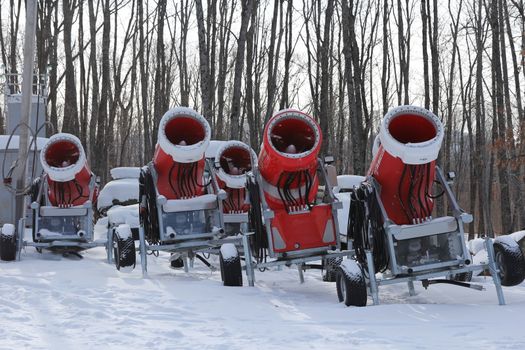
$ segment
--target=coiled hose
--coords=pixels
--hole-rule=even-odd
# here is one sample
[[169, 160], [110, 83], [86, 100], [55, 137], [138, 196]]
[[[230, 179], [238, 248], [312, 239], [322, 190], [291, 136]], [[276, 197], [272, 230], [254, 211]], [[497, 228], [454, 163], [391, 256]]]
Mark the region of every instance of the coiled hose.
[[356, 257], [360, 264], [367, 270], [366, 250], [371, 250], [372, 252], [374, 267], [377, 272], [383, 272], [389, 267], [390, 258], [388, 253], [386, 236], [383, 225], [383, 220], [380, 206], [373, 186], [367, 182], [363, 182], [359, 187], [357, 187], [352, 191], [348, 232], [348, 238], [353, 240]]

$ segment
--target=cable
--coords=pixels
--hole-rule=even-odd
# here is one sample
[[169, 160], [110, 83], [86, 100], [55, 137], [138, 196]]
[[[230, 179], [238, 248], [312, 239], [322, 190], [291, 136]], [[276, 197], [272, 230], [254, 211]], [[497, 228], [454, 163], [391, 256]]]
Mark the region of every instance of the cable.
[[349, 231], [350, 233], [349, 237], [353, 238], [353, 244], [357, 259], [364, 268], [365, 274], [367, 270], [366, 250], [372, 250], [373, 261], [376, 271], [383, 272], [388, 268], [390, 260], [389, 254], [387, 248], [386, 236], [383, 225], [383, 219], [380, 206], [376, 196], [374, 188], [369, 183], [365, 182], [351, 192], [350, 215]]

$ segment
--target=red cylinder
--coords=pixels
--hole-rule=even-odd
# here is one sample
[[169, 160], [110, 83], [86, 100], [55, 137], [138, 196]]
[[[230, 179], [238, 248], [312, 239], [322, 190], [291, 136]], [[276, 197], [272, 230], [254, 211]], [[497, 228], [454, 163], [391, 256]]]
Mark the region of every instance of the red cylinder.
[[432, 185], [435, 178], [435, 164], [443, 138], [443, 126], [440, 120], [430, 111], [414, 106], [399, 106], [388, 112], [382, 123], [379, 135], [379, 145], [367, 174], [374, 177], [381, 186], [381, 198], [388, 216], [395, 224], [413, 224], [422, 222], [431, 218], [433, 208]]
[[247, 197], [246, 186], [246, 173], [252, 170], [252, 166], [257, 160], [255, 153], [249, 146], [239, 141], [227, 141], [217, 151], [215, 158], [215, 163], [218, 167], [217, 176], [217, 180], [220, 188], [226, 191], [228, 195], [227, 199], [223, 201], [223, 212], [228, 214], [239, 213], [243, 213], [248, 211], [250, 207]]
[[318, 178], [316, 173], [317, 165], [317, 157], [321, 147], [322, 139], [320, 127], [311, 117], [304, 113], [296, 110], [289, 109], [278, 112], [270, 119], [265, 128], [263, 138], [263, 144], [259, 156], [258, 164], [260, 173], [263, 179], [262, 185], [268, 205], [273, 209], [282, 208], [297, 210], [303, 209], [315, 200], [318, 183]]
[[80, 141], [76, 136], [70, 134], [63, 133], [52, 136], [43, 148], [40, 155], [40, 159], [44, 170], [47, 174], [48, 188], [48, 198], [52, 206], [67, 207], [81, 205], [91, 198], [94, 202], [96, 199], [96, 192], [91, 196], [90, 182], [92, 174], [87, 164], [85, 153]]
[[198, 113], [187, 107], [177, 107], [166, 112], [159, 123], [158, 140], [155, 151], [153, 162], [157, 175], [157, 189], [159, 193], [169, 199], [184, 199], [202, 195], [205, 188], [203, 181], [205, 163], [204, 154], [209, 142], [211, 132], [208, 122]]

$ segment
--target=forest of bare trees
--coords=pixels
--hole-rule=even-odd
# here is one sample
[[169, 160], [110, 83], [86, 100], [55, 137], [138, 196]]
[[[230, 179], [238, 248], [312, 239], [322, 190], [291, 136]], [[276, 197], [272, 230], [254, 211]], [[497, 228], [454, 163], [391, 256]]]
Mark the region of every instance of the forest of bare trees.
[[[278, 109], [293, 107], [308, 112], [318, 120], [325, 135], [323, 146], [324, 154], [335, 154], [339, 173], [365, 174], [370, 160], [371, 145], [382, 117], [390, 107], [402, 104], [415, 104], [430, 109], [444, 121], [446, 134], [439, 162], [446, 171], [454, 170], [457, 175], [455, 188], [462, 206], [477, 218], [469, 228], [470, 233], [506, 233], [525, 228], [525, 117], [523, 104], [525, 84], [525, 9], [523, 0], [323, 0], [206, 0], [38, 0], [36, 71], [48, 74], [48, 95], [47, 118], [56, 130], [77, 134], [86, 147], [94, 171], [106, 181], [111, 167], [145, 164], [151, 158], [156, 140], [156, 130], [161, 117], [168, 108], [186, 104], [203, 114], [210, 121], [215, 139], [241, 139], [258, 151], [264, 122]], [[5, 72], [21, 72], [25, 0], [0, 0], [0, 55]], [[441, 205], [437, 209], [443, 212], [448, 209]]]

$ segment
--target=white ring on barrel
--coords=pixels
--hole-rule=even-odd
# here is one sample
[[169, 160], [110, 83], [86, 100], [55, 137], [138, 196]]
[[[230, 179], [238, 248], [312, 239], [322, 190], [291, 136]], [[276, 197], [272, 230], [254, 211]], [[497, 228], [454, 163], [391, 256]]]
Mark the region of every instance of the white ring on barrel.
[[[444, 128], [440, 119], [433, 113], [423, 108], [409, 105], [394, 107], [384, 117], [379, 134], [379, 140], [384, 149], [393, 156], [401, 159], [404, 164], [411, 164], [415, 165], [428, 163], [437, 159], [443, 139], [444, 133]], [[427, 141], [418, 143], [402, 143], [398, 141], [390, 134], [389, 129], [390, 122], [398, 116], [406, 114], [415, 115], [424, 118], [431, 122], [435, 128], [436, 133], [435, 137]]]
[[[320, 139], [320, 130], [314, 120], [306, 114], [294, 109], [285, 109], [276, 113], [271, 119], [268, 126], [267, 131], [266, 137], [271, 148], [280, 155], [289, 158], [296, 159], [303, 158], [314, 152], [319, 143]], [[280, 122], [287, 119], [295, 119], [300, 120], [306, 123], [312, 130], [314, 134], [315, 140], [313, 146], [308, 150], [304, 152], [295, 154], [283, 152], [279, 151], [274, 145], [271, 139], [271, 137], [274, 127]]]
[[[175, 162], [184, 163], [190, 163], [198, 161], [202, 159], [210, 141], [211, 133], [210, 125], [204, 117], [192, 109], [187, 107], [176, 107], [167, 111], [163, 116], [159, 124], [158, 135], [158, 145], [161, 147], [163, 151], [171, 156]], [[181, 146], [183, 145], [176, 145], [170, 142], [165, 132], [165, 128], [169, 121], [178, 117], [186, 117], [191, 118], [199, 122], [205, 130], [205, 136], [203, 140], [191, 145]]]
[[[84, 167], [86, 163], [86, 157], [84, 149], [79, 139], [74, 135], [66, 133], [59, 133], [51, 136], [40, 152], [40, 161], [44, 170], [48, 175], [51, 180], [58, 182], [66, 182], [74, 179], [76, 174], [80, 172]], [[65, 167], [55, 167], [48, 164], [45, 157], [49, 147], [55, 143], [56, 143], [61, 141], [66, 141], [74, 144], [78, 148], [79, 154], [79, 158], [76, 163]]]
[[[218, 149], [215, 156], [215, 164], [220, 164], [220, 159], [223, 153], [229, 148], [241, 148], [246, 150], [249, 152], [251, 159], [251, 166], [257, 163], [257, 157], [253, 149], [246, 144], [242, 142], [238, 141], [227, 141], [222, 144]], [[246, 185], [246, 174], [236, 175], [232, 175], [225, 172], [223, 168], [220, 165], [216, 175], [225, 182], [228, 187], [233, 188], [244, 188]]]

